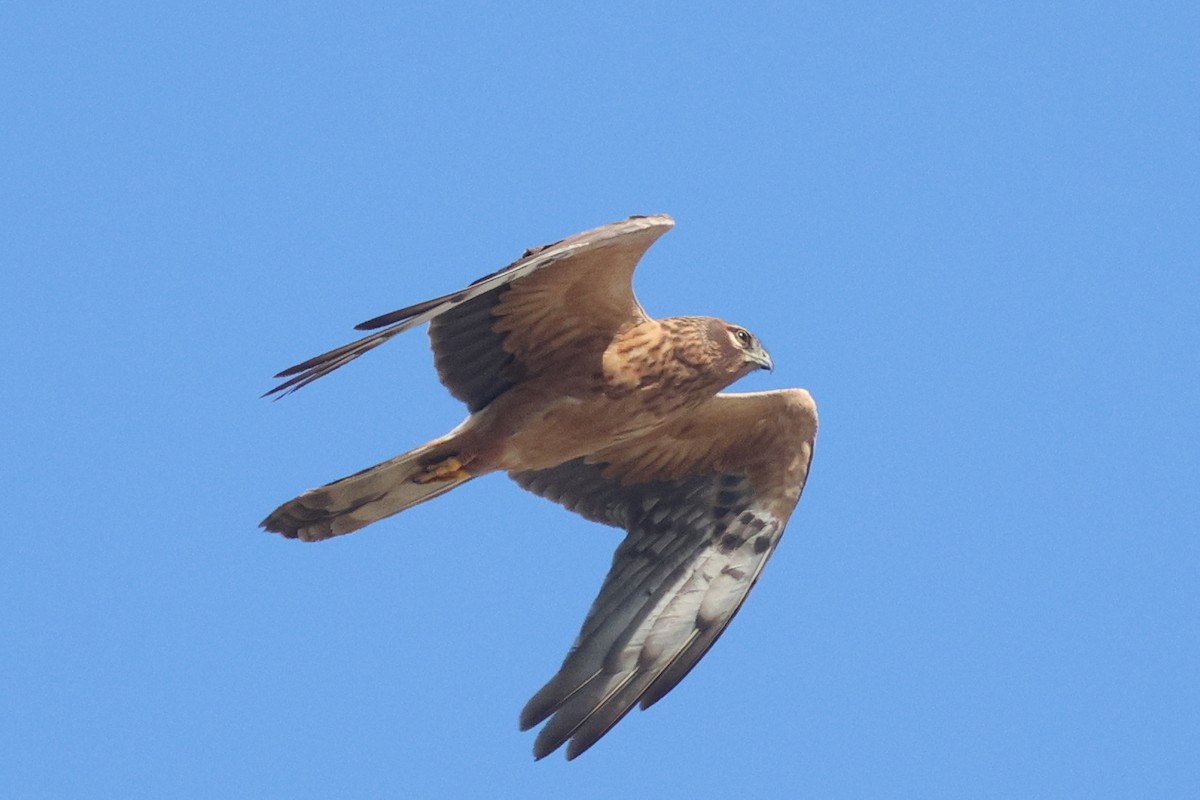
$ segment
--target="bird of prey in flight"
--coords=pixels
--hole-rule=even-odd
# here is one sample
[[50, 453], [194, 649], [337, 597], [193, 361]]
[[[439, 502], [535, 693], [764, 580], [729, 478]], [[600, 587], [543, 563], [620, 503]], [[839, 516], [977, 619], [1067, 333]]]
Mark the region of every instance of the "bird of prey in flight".
[[541, 759], [568, 742], [568, 760], [587, 750], [636, 704], [646, 709], [670, 691], [711, 647], [741, 606], [775, 548], [805, 485], [817, 430], [815, 403], [803, 388], [739, 394], [720, 391], [750, 372], [774, 366], [759, 340], [744, 327], [709, 317], [690, 316], [652, 319], [632, 293], [631, 276], [643, 253], [675, 223], [669, 216], [636, 216], [530, 250], [512, 264], [456, 292], [374, 318], [356, 327], [374, 333], [278, 373], [285, 380], [266, 394], [283, 396], [318, 379], [404, 331], [428, 322], [437, 375], [452, 395], [467, 404], [470, 416], [448, 434], [382, 463], [302, 494], [273, 510], [260, 526], [289, 538], [312, 542], [350, 533], [491, 472], [504, 471], [519, 485], [589, 519], [627, 531], [578, 636], [556, 675], [528, 702], [519, 718], [523, 731], [548, 720], [535, 740], [534, 756]]

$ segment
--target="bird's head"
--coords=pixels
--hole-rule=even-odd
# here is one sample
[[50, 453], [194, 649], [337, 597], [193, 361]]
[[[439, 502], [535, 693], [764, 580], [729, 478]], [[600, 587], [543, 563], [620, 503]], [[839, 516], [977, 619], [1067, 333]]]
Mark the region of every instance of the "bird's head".
[[756, 337], [744, 328], [713, 317], [674, 317], [655, 322], [656, 328], [665, 332], [670, 342], [671, 361], [676, 369], [681, 368], [692, 373], [712, 391], [719, 391], [748, 374], [759, 369], [773, 370], [773, 362]]
[[737, 372], [737, 378], [759, 369], [773, 370], [773, 361], [756, 336], [743, 327], [730, 323], [720, 322], [719, 329], [712, 331], [721, 346], [722, 353], [731, 369]]

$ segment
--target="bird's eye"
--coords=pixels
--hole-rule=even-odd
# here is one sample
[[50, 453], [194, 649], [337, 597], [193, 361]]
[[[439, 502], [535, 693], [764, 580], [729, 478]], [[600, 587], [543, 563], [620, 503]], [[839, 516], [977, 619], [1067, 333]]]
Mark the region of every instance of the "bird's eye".
[[745, 329], [736, 329], [734, 332], [734, 336], [738, 343], [744, 346], [749, 346], [751, 343], [751, 336]]

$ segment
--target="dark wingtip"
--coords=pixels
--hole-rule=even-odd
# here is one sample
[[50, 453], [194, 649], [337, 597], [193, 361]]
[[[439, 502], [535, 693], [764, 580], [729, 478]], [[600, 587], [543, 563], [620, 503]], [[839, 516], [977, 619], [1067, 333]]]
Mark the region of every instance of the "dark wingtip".
[[364, 331], [373, 330], [404, 321], [430, 310], [448, 301], [455, 302], [460, 294], [436, 298], [401, 309], [383, 314], [358, 324], [354, 326], [355, 330]]
[[280, 385], [276, 386], [260, 395], [258, 399], [270, 398], [274, 401], [277, 401], [290, 392], [284, 391], [286, 387], [285, 383]]
[[394, 319], [391, 314], [386, 314], [355, 325], [353, 330], [362, 331], [373, 330], [390, 324]]
[[301, 376], [293, 376], [286, 381], [276, 386], [260, 395], [259, 399], [270, 398], [274, 401], [277, 401], [284, 397], [289, 395], [298, 389], [310, 382]]
[[530, 730], [545, 721], [550, 714], [547, 712], [540, 712], [530, 713], [529, 708], [523, 710], [519, 719], [519, 730], [523, 732]]

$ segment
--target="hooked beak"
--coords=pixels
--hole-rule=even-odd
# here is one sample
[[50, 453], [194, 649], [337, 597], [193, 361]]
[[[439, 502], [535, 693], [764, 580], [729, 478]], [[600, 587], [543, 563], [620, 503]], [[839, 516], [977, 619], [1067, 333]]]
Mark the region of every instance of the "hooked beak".
[[755, 351], [747, 354], [748, 359], [762, 369], [769, 371], [773, 371], [773, 362], [769, 354], [763, 348], [759, 348]]

